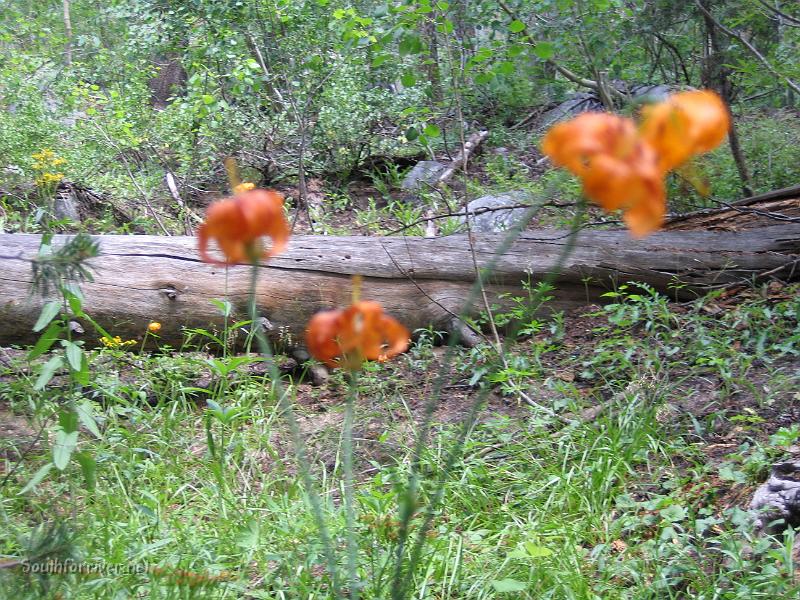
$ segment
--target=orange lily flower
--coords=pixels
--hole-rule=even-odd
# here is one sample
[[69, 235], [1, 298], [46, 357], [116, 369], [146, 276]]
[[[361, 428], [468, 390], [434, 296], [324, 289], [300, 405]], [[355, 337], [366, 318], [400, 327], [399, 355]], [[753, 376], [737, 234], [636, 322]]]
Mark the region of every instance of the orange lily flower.
[[675, 94], [664, 102], [645, 107], [642, 111], [642, 121], [638, 128], [633, 120], [605, 113], [585, 113], [551, 128], [543, 139], [542, 150], [558, 166], [564, 167], [582, 179], [585, 196], [609, 211], [622, 209], [624, 220], [634, 236], [641, 237], [661, 228], [666, 210], [666, 195], [664, 181], [667, 172], [678, 167], [692, 156], [713, 149], [723, 141], [730, 126], [730, 117], [722, 99], [712, 91], [692, 91]]
[[634, 235], [643, 236], [658, 228], [662, 224], [666, 208], [666, 196], [662, 171], [658, 166], [658, 158], [654, 149], [640, 139], [633, 120], [605, 113], [585, 113], [569, 121], [555, 125], [547, 134], [542, 143], [543, 152], [552, 159], [553, 163], [566, 168], [581, 178], [585, 195], [608, 211], [623, 209], [624, 219]]
[[380, 304], [373, 301], [359, 301], [344, 309], [319, 312], [312, 317], [306, 329], [306, 345], [312, 356], [332, 368], [340, 367], [350, 371], [359, 370], [364, 360], [377, 360], [382, 362], [403, 352], [408, 348], [410, 335], [407, 329], [393, 318], [385, 314]]
[[640, 128], [641, 137], [658, 151], [660, 167], [666, 171], [676, 168], [693, 156], [714, 149], [723, 142], [730, 128], [730, 118], [728, 110], [723, 101], [716, 93], [707, 90], [682, 92], [669, 97], [666, 101], [643, 107]]
[[[202, 260], [215, 264], [226, 265], [248, 262], [254, 262], [262, 258], [276, 255], [284, 250], [287, 244], [290, 232], [290, 227], [283, 211], [283, 196], [275, 191], [258, 189], [244, 191], [233, 196], [213, 203], [208, 207], [205, 221], [198, 230], [199, 251]], [[209, 239], [215, 239], [225, 257], [224, 261], [217, 260], [209, 255], [207, 251]], [[264, 235], [272, 238], [272, 246], [268, 250], [264, 249], [261, 239]]]

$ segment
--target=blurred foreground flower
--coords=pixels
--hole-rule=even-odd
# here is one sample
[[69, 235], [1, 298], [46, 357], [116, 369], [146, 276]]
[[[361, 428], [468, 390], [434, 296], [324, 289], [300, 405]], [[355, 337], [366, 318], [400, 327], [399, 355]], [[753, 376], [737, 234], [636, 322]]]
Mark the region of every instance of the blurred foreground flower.
[[709, 91], [693, 91], [676, 94], [664, 102], [645, 107], [638, 128], [632, 119], [605, 113], [585, 113], [551, 128], [542, 141], [542, 150], [558, 166], [562, 166], [581, 178], [585, 195], [608, 211], [623, 209], [623, 218], [633, 235], [640, 237], [655, 231], [662, 225], [666, 211], [665, 177], [667, 172], [678, 167], [694, 155], [713, 149], [724, 140], [730, 125], [728, 111], [719, 96]]
[[[253, 263], [262, 258], [276, 255], [285, 249], [290, 233], [290, 228], [283, 211], [283, 196], [275, 191], [253, 189], [243, 191], [229, 198], [212, 203], [208, 208], [205, 221], [198, 230], [199, 250], [201, 257], [204, 261], [216, 264], [234, 264], [246, 262]], [[216, 241], [225, 257], [224, 262], [209, 256], [207, 249], [210, 238]], [[266, 250], [261, 239], [265, 235], [272, 239], [272, 247]]]
[[410, 335], [407, 329], [397, 321], [384, 313], [380, 304], [373, 301], [359, 301], [344, 309], [319, 312], [312, 317], [306, 329], [306, 343], [311, 356], [333, 368], [340, 367], [350, 371], [358, 371], [365, 360], [377, 360], [382, 362], [403, 352], [408, 348]]
[[157, 322], [154, 321], [149, 323], [147, 328], [150, 333], [155, 333], [159, 332], [162, 326], [161, 323]]

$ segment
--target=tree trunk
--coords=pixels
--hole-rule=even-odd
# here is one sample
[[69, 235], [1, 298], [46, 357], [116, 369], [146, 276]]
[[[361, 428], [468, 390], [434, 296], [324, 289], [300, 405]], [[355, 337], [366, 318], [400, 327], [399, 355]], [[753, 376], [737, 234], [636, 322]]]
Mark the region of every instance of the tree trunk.
[[73, 33], [72, 29], [70, 0], [62, 0], [62, 12], [65, 31], [65, 37], [66, 41], [65, 46], [65, 62], [66, 66], [70, 66], [72, 63], [72, 43]]
[[[427, 327], [446, 328], [461, 309], [475, 278], [475, 267], [465, 235], [436, 238], [294, 236], [287, 251], [260, 268], [256, 299], [273, 337], [295, 347], [309, 318], [315, 311], [349, 304], [351, 291], [350, 274], [364, 275], [362, 298], [376, 300], [411, 330]], [[642, 281], [679, 299], [688, 299], [716, 287], [757, 279], [761, 273], [788, 278], [800, 277], [800, 269], [794, 269], [800, 257], [800, 223], [733, 232], [690, 231], [657, 233], [643, 240], [632, 240], [626, 231], [583, 231], [557, 278], [555, 297], [547, 306], [554, 310], [569, 309], [598, 299], [602, 293], [625, 281]], [[83, 284], [84, 311], [115, 335], [139, 339], [150, 321], [162, 322], [161, 339], [179, 345], [183, 337], [182, 328], [219, 329], [224, 321], [211, 300], [226, 297], [233, 305], [232, 322], [246, 318], [251, 269], [245, 265], [226, 268], [199, 262], [196, 239], [190, 237], [99, 235], [101, 255], [91, 261], [95, 271], [94, 282]], [[31, 331], [44, 301], [30, 295], [31, 263], [41, 242], [38, 235], [0, 234], [0, 343], [26, 343], [37, 337]], [[501, 294], [525, 295], [520, 282], [539, 280], [554, 267], [569, 235], [563, 230], [526, 231], [499, 260], [492, 276], [487, 279], [486, 290], [490, 303], [502, 303]], [[487, 268], [504, 234], [474, 235], [477, 265]], [[98, 338], [85, 323], [87, 344], [95, 344]], [[469, 311], [473, 315], [482, 308], [477, 299]], [[55, 236], [53, 247], [62, 244], [65, 236]]]

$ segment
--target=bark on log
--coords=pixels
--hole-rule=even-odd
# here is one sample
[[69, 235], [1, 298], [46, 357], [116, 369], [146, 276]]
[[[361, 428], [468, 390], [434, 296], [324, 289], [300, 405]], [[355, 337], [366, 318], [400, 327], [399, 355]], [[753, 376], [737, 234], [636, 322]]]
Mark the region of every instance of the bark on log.
[[719, 208], [700, 210], [675, 217], [666, 222], [662, 229], [666, 231], [689, 230], [734, 230], [763, 227], [784, 222], [800, 222], [800, 185], [773, 191], [730, 203]]
[[[300, 342], [306, 321], [316, 311], [350, 303], [350, 274], [364, 275], [362, 297], [376, 300], [411, 330], [431, 325], [444, 330], [460, 310], [476, 277], [467, 239], [460, 235], [430, 239], [405, 237], [370, 238], [354, 237], [294, 236], [287, 251], [261, 267], [256, 298], [262, 315], [270, 321], [272, 337], [292, 347]], [[764, 272], [790, 280], [800, 276], [800, 223], [733, 232], [662, 232], [641, 240], [632, 240], [626, 231], [582, 231], [556, 282], [557, 288], [549, 307], [558, 311], [597, 300], [602, 293], [624, 281], [642, 281], [683, 300], [719, 286], [752, 280]], [[219, 328], [224, 321], [211, 299], [227, 297], [234, 306], [233, 320], [246, 319], [250, 271], [248, 266], [220, 267], [199, 262], [194, 237], [180, 237], [99, 235], [101, 255], [91, 262], [95, 269], [95, 282], [83, 284], [85, 311], [113, 334], [128, 338], [140, 338], [149, 320], [162, 322], [161, 339], [178, 345], [183, 337], [182, 328]], [[40, 235], [0, 234], [0, 343], [26, 343], [36, 338], [31, 329], [45, 300], [30, 295], [31, 260], [37, 253]], [[520, 281], [541, 279], [554, 265], [569, 236], [564, 230], [525, 231], [500, 260], [486, 287], [490, 303], [508, 291], [522, 296]], [[504, 234], [473, 235], [477, 264], [483, 269], [489, 264]], [[97, 342], [90, 325], [85, 323], [87, 344]], [[481, 311], [481, 303], [476, 301], [470, 312]], [[65, 236], [56, 236], [52, 246], [57, 247]]]

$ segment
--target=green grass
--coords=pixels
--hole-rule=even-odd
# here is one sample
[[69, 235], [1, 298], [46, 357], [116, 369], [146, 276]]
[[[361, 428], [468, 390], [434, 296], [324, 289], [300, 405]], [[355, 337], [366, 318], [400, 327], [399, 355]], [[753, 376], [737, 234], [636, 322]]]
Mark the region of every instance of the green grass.
[[[800, 590], [792, 577], [791, 538], [755, 538], [744, 510], [749, 494], [730, 502], [730, 492], [751, 490], [797, 435], [767, 423], [796, 393], [800, 303], [795, 289], [783, 301], [754, 296], [715, 315], [713, 297], [676, 308], [646, 289], [629, 288], [593, 315], [565, 319], [567, 336], [544, 333], [518, 341], [512, 353], [536, 365], [536, 374], [524, 379], [536, 399], [558, 416], [494, 396], [469, 435], [462, 459], [448, 482], [411, 587], [414, 598], [703, 599], [794, 598]], [[55, 545], [47, 556], [72, 556], [78, 563], [103, 565], [105, 573], [40, 577], [15, 568], [0, 569], [0, 586], [9, 598], [329, 598], [331, 591], [321, 543], [299, 479], [286, 426], [266, 378], [239, 372], [234, 382], [208, 386], [213, 399], [228, 411], [225, 424], [192, 395], [199, 367], [196, 355], [142, 356], [106, 350], [91, 357], [97, 374], [84, 392], [92, 399], [101, 437], [82, 429], [78, 447], [97, 461], [97, 484], [90, 492], [76, 463], [46, 478], [32, 492], [20, 493], [40, 466], [50, 460], [50, 442], [45, 436], [0, 489], [0, 556], [26, 556], [45, 539]], [[388, 598], [397, 532], [397, 502], [404, 486], [421, 409], [419, 400], [440, 363], [434, 348], [424, 340], [393, 365], [372, 365], [362, 376], [355, 423], [359, 560], [362, 598]], [[343, 573], [345, 533], [341, 427], [345, 388], [338, 374], [323, 389], [287, 381], [314, 461], [313, 467]], [[34, 391], [21, 363], [7, 370], [0, 385], [0, 408], [33, 428], [51, 428], [64, 390]], [[454, 425], [476, 393], [461, 387], [463, 394], [442, 397], [433, 438], [421, 458], [422, 499], [430, 498], [456, 431]], [[708, 412], [692, 414], [681, 402], [700, 393], [695, 387], [700, 380], [713, 382], [714, 404]], [[22, 439], [0, 438], [8, 469], [18, 462], [13, 451], [27, 445]], [[733, 436], [723, 459], [709, 454], [708, 444], [721, 440], [720, 426]], [[464, 349], [455, 364], [469, 375], [481, 358]], [[159, 567], [148, 575], [112, 571], [129, 565]], [[582, 410], [602, 407], [595, 417], [579, 418]]]

